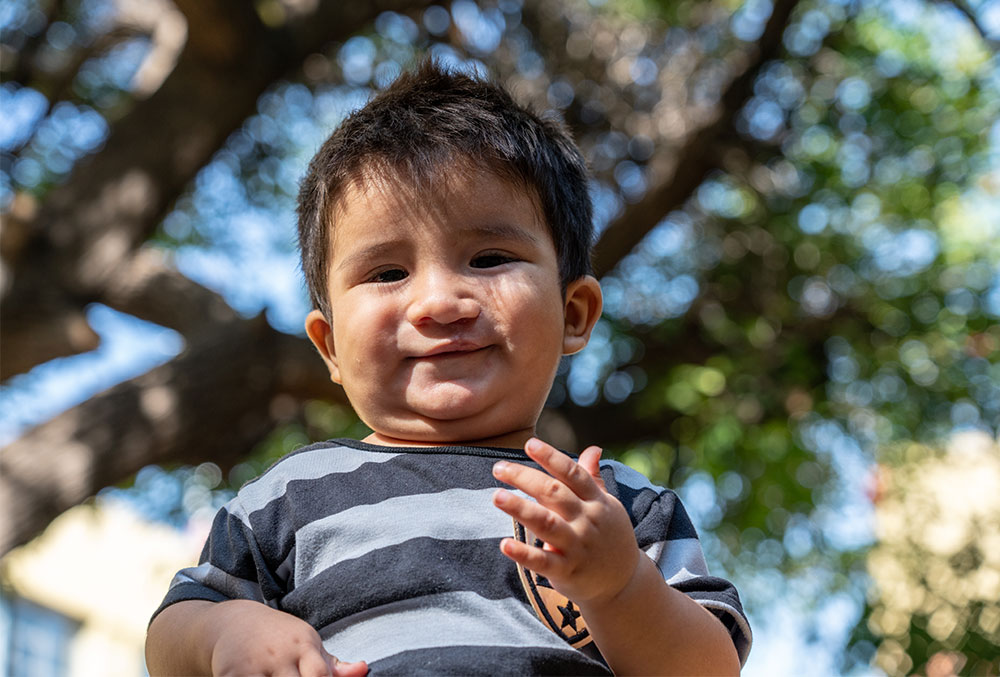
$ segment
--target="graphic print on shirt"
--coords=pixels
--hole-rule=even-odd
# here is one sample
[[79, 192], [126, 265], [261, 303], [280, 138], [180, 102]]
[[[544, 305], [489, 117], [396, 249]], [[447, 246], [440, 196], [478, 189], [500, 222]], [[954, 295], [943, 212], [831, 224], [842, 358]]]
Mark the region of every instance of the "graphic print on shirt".
[[[518, 573], [527, 597], [538, 618], [562, 639], [575, 648], [580, 648], [593, 642], [583, 617], [572, 601], [554, 589], [546, 578], [528, 569], [521, 564], [517, 564]], [[514, 519], [514, 538], [520, 542], [540, 548], [544, 545], [543, 541]]]

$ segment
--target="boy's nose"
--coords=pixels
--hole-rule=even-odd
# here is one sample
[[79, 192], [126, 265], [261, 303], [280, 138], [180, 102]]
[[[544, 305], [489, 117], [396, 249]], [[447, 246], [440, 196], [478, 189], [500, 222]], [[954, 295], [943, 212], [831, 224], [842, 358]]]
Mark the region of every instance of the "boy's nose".
[[425, 275], [421, 283], [413, 286], [414, 295], [407, 310], [407, 318], [410, 323], [417, 325], [432, 322], [438, 324], [450, 324], [464, 320], [473, 319], [479, 315], [480, 309], [479, 304], [458, 275], [438, 274]]

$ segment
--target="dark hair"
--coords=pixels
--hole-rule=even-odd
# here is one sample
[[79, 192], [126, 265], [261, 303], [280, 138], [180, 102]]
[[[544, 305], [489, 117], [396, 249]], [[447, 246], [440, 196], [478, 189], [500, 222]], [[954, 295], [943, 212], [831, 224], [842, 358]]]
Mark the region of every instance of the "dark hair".
[[416, 70], [402, 74], [390, 86], [344, 120], [313, 157], [298, 195], [298, 224], [302, 266], [313, 306], [329, 316], [326, 285], [332, 227], [331, 214], [347, 183], [363, 180], [373, 173], [399, 177], [419, 183], [454, 165], [478, 166], [523, 185], [534, 193], [555, 242], [562, 287], [590, 272], [590, 252], [592, 244], [592, 210], [585, 162], [564, 125], [557, 120], [539, 116], [515, 102], [501, 86], [477, 77], [450, 71], [427, 59]]

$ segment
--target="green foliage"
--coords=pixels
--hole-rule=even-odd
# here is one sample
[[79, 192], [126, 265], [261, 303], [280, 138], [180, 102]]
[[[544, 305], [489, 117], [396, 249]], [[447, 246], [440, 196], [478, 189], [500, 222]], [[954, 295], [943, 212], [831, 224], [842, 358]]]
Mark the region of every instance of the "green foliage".
[[[829, 511], [847, 501], [865, 503], [865, 466], [891, 460], [892, 444], [907, 440], [942, 441], [957, 428], [973, 426], [996, 436], [1000, 417], [1000, 308], [996, 302], [1000, 235], [995, 141], [989, 141], [1000, 107], [995, 58], [968, 32], [956, 36], [953, 52], [941, 53], [938, 9], [928, 6], [907, 23], [882, 6], [816, 6], [802, 9], [801, 24], [822, 15], [829, 31], [810, 53], [771, 64], [758, 79], [740, 125], [744, 136], [725, 172], [710, 176], [680, 217], [669, 217], [661, 232], [687, 224], [687, 246], [669, 256], [627, 259], [613, 275], [637, 293], [634, 271], [641, 262], [669, 282], [692, 251], [706, 262], [695, 266], [700, 293], [682, 322], [666, 319], [667, 330], [631, 320], [629, 306], [608, 303], [619, 333], [643, 337], [645, 386], [625, 402], [639, 420], [670, 420], [668, 440], [621, 449], [621, 459], [682, 489], [693, 479], [713, 478], [715, 507], [699, 517], [724, 547], [713, 551], [728, 569], [744, 573], [760, 564], [759, 543], [782, 543], [777, 559], [769, 560], [787, 574], [818, 566], [858, 571], [865, 565], [866, 542], [829, 536]], [[972, 664], [990, 655], [973, 622], [966, 639], [952, 645]], [[904, 647], [911, 665], [924, 666], [942, 646], [916, 640]], [[863, 660], [882, 639], [858, 635], [846, 661]], [[677, 362], [677, 341], [698, 341], [699, 360]], [[845, 584], [861, 595], [857, 578], [832, 577], [819, 598]]]

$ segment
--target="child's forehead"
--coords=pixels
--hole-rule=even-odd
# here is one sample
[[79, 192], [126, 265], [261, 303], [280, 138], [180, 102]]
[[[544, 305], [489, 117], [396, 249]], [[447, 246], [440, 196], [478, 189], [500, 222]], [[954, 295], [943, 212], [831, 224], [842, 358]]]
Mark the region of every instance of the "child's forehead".
[[459, 163], [449, 171], [443, 168], [432, 175], [412, 176], [407, 173], [382, 169], [362, 172], [345, 184], [329, 215], [331, 245], [342, 247], [353, 239], [366, 238], [381, 230], [406, 224], [409, 228], [429, 224], [444, 228], [460, 228], [471, 231], [484, 228], [501, 230], [512, 221], [521, 226], [538, 225], [548, 232], [536, 190], [526, 183], [492, 170]]

